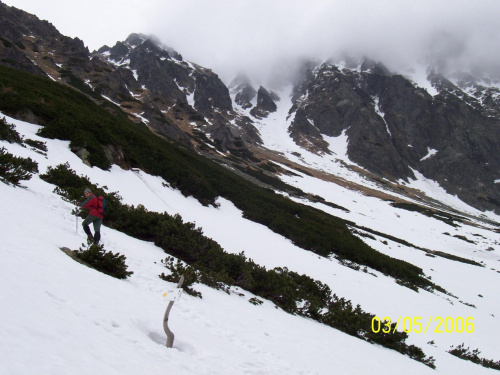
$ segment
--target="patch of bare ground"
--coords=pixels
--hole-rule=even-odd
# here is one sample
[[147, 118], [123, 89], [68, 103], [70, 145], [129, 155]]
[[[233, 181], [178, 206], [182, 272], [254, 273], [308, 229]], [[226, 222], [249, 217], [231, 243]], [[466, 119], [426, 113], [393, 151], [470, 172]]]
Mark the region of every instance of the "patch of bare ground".
[[[322, 180], [334, 183], [351, 190], [358, 191], [366, 196], [373, 197], [398, 204], [412, 204], [431, 211], [438, 215], [444, 211], [454, 214], [460, 214], [460, 223], [476, 227], [484, 227], [477, 221], [482, 219], [477, 217], [459, 212], [425, 195], [422, 191], [382, 178], [356, 166], [349, 166], [350, 169], [378, 185], [381, 189], [374, 189], [326, 172], [322, 171], [291, 161], [282, 154], [275, 151], [253, 146], [251, 150], [257, 158], [264, 160], [274, 161], [300, 173], [309, 175]], [[281, 169], [280, 173], [285, 174], [293, 173], [285, 169]], [[490, 224], [488, 220], [483, 220]]]

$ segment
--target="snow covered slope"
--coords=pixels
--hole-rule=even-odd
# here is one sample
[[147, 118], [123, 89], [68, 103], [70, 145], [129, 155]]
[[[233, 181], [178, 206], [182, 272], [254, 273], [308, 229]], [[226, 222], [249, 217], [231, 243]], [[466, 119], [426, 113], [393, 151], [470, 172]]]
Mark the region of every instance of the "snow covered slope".
[[[410, 333], [410, 343], [420, 346], [426, 354], [437, 359], [435, 371], [392, 350], [369, 344], [311, 320], [287, 314], [268, 302], [256, 307], [247, 301], [254, 296], [247, 292], [233, 289], [229, 295], [202, 285], [195, 286], [203, 295], [202, 299], [184, 295], [174, 306], [170, 315], [169, 325], [176, 335], [173, 349], [166, 349], [162, 322], [166, 304], [161, 294], [175, 285], [161, 280], [157, 275], [167, 271], [160, 262], [168, 255], [151, 243], [139, 241], [108, 228], [101, 229], [106, 250], [123, 253], [133, 274], [128, 280], [117, 280], [81, 265], [60, 251], [59, 247], [79, 248], [85, 237], [80, 227], [76, 230], [72, 207], [53, 192], [54, 187], [35, 176], [24, 183], [25, 189], [0, 184], [1, 272], [2, 317], [0, 327], [1, 374], [149, 374], [164, 372], [171, 374], [390, 374], [404, 372], [408, 374], [483, 374], [496, 372], [451, 356], [446, 350], [463, 342], [472, 349], [479, 348], [485, 358], [498, 360], [500, 301], [497, 286], [500, 279], [499, 237], [493, 226], [477, 221], [453, 227], [436, 219], [390, 206], [388, 202], [304, 175], [284, 178], [287, 182], [347, 208], [347, 212], [316, 203], [317, 207], [371, 229], [403, 239], [416, 246], [468, 258], [484, 265], [480, 267], [438, 257], [429, 257], [421, 250], [376, 235], [361, 237], [377, 250], [418, 265], [436, 283], [452, 294], [415, 292], [372, 270], [366, 273], [343, 266], [335, 259], [322, 258], [301, 249], [263, 226], [242, 218], [241, 212], [227, 200], [219, 199], [220, 208], [205, 207], [193, 198], [184, 198], [180, 192], [165, 186], [163, 180], [140, 171], [125, 171], [114, 165], [109, 172], [88, 167], [69, 150], [68, 142], [38, 138], [35, 134], [38, 126], [7, 118], [24, 137], [47, 142], [47, 156], [15, 144], [0, 142], [12, 154], [37, 160], [41, 174], [49, 167], [68, 162], [72, 168], [92, 181], [119, 193], [127, 204], [142, 204], [149, 210], [178, 214], [202, 228], [205, 235], [214, 239], [229, 253], [243, 252], [256, 262], [269, 268], [283, 266], [328, 284], [334, 293], [381, 317], [421, 317], [424, 324], [430, 322], [428, 333]], [[473, 318], [474, 333], [438, 332], [436, 317]], [[471, 243], [455, 236], [462, 236], [475, 242]]]

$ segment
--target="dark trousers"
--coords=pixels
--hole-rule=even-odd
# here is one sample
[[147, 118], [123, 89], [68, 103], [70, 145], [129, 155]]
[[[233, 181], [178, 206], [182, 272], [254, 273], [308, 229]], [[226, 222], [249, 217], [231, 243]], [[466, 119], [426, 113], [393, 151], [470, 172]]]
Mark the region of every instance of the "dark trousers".
[[[83, 228], [89, 239], [91, 239], [95, 245], [99, 245], [98, 244], [100, 240], [100, 228], [102, 223], [102, 219], [101, 218], [89, 215], [82, 223]], [[94, 231], [94, 235], [92, 235], [89, 226], [91, 222], [93, 225]]]

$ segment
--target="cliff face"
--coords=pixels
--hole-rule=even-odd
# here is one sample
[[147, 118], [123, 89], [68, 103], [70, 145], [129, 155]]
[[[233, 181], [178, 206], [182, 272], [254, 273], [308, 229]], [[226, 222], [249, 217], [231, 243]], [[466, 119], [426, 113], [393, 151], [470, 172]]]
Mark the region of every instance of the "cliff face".
[[472, 96], [465, 93], [464, 89], [435, 74], [432, 79], [439, 94], [433, 96], [401, 75], [393, 75], [380, 65], [368, 70], [340, 69], [333, 65], [325, 64], [311, 71], [296, 89], [292, 111], [294, 117], [289, 130], [295, 141], [311, 147], [318, 152], [332, 153], [322, 135], [337, 136], [345, 132], [349, 139], [348, 154], [350, 159], [368, 170], [391, 180], [407, 180], [414, 177], [414, 171], [418, 171], [427, 177], [439, 182], [447, 191], [458, 196], [465, 201], [483, 209], [499, 210], [500, 185], [496, 182], [500, 168], [500, 129], [498, 111], [500, 107], [494, 99], [499, 90], [490, 88], [488, 106], [484, 106]]

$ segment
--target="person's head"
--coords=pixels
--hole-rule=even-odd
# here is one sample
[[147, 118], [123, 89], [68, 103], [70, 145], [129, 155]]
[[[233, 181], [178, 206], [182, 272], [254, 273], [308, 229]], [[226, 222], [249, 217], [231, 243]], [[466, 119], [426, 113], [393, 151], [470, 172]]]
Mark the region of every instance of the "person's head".
[[87, 187], [84, 191], [84, 193], [85, 197], [89, 198], [88, 197], [92, 194], [92, 191], [88, 188]]

